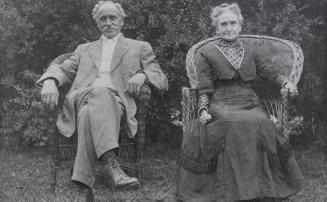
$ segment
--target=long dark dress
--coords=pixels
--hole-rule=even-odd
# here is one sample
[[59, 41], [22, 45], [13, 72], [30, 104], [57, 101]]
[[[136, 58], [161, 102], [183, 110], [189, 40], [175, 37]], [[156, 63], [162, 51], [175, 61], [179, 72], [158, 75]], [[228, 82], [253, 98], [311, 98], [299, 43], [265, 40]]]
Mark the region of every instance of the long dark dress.
[[[206, 133], [215, 139], [224, 139], [223, 150], [219, 153], [216, 172], [197, 174], [180, 166], [178, 172], [178, 185], [177, 198], [181, 201], [207, 202], [216, 201], [236, 201], [260, 198], [284, 198], [294, 194], [300, 189], [303, 184], [304, 178], [292, 154], [287, 140], [268, 117], [251, 85], [257, 74], [271, 81], [275, 81], [279, 74], [273, 67], [260, 59], [250, 47], [237, 41], [231, 44], [240, 44], [241, 51], [231, 57], [227, 56], [229, 43], [219, 40], [204, 45], [199, 51], [201, 57], [198, 69], [199, 95], [210, 98], [208, 107], [204, 106], [212, 116], [212, 120], [205, 126]], [[232, 49], [232, 51], [240, 49]]]

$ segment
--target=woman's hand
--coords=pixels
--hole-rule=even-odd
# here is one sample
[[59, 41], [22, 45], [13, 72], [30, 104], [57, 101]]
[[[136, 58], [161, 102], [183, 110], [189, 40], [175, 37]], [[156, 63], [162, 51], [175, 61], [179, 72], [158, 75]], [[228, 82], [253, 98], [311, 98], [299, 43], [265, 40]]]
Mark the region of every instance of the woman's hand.
[[298, 95], [298, 91], [296, 86], [291, 82], [286, 82], [286, 83], [283, 88], [284, 90], [288, 92], [291, 97], [294, 97]]
[[211, 122], [212, 116], [207, 112], [208, 111], [204, 109], [202, 110], [201, 110], [199, 119], [202, 124], [204, 125], [208, 123], [210, 120]]

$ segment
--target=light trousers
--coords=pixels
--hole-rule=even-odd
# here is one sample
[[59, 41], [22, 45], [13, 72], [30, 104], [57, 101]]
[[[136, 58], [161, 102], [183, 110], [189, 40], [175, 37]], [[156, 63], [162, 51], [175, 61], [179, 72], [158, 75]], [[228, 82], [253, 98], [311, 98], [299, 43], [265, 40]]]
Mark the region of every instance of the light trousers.
[[106, 152], [113, 149], [118, 148], [119, 133], [121, 120], [124, 114], [124, 107], [118, 95], [111, 89], [103, 87], [91, 87], [76, 97], [76, 107], [78, 107], [77, 121], [78, 143], [72, 179], [73, 181], [77, 181], [85, 184], [90, 187], [93, 187], [95, 179], [95, 172], [97, 160]]

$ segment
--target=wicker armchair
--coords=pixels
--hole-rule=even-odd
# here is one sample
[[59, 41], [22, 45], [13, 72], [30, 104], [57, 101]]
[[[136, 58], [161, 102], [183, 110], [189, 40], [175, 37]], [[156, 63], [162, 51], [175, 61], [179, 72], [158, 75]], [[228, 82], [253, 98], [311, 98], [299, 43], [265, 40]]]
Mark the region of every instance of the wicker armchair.
[[[272, 37], [257, 35], [242, 35], [238, 38], [243, 42], [249, 43], [255, 50], [258, 50], [258, 54], [265, 60], [270, 61], [280, 72], [282, 74], [288, 77], [296, 86], [299, 81], [303, 68], [303, 63], [304, 57], [301, 48], [295, 43], [290, 41]], [[263, 83], [261, 79], [258, 77], [254, 83], [254, 87], [260, 98], [267, 110], [268, 114], [276, 118], [277, 119], [276, 124], [283, 131], [284, 135], [288, 137], [294, 126], [294, 125], [289, 124], [290, 119], [289, 108], [289, 98], [288, 93], [284, 89], [280, 90], [276, 88], [277, 87], [267, 83]], [[187, 54], [186, 65], [187, 75], [189, 79], [190, 87], [183, 87], [182, 92], [183, 102], [182, 100], [183, 112], [183, 131], [191, 121], [197, 117], [197, 70], [196, 72], [198, 57], [197, 50], [203, 45], [217, 39], [217, 37], [213, 37], [200, 42], [191, 47]]]
[[[142, 169], [142, 158], [145, 145], [145, 123], [147, 115], [148, 107], [151, 95], [151, 88], [145, 83], [141, 88], [141, 93], [136, 99], [137, 110], [136, 114], [136, 118], [138, 122], [138, 128], [135, 140], [128, 137], [124, 132], [124, 130], [120, 131], [119, 145], [118, 160], [122, 168], [129, 173], [133, 175], [137, 175], [141, 179]], [[61, 170], [68, 169], [72, 174], [72, 170], [74, 163], [75, 156], [77, 149], [77, 134], [74, 134], [71, 138], [67, 138], [60, 134], [56, 128], [55, 124], [52, 124], [55, 128], [53, 133], [49, 135], [49, 148], [52, 155], [52, 159], [53, 161], [50, 173], [50, 191], [54, 194], [57, 181], [57, 172]], [[71, 86], [67, 85], [59, 88], [59, 102], [57, 111], [48, 118], [54, 123], [62, 107], [64, 98]], [[68, 53], [59, 56], [50, 63], [53, 64], [61, 64], [66, 59], [72, 55], [72, 53]]]

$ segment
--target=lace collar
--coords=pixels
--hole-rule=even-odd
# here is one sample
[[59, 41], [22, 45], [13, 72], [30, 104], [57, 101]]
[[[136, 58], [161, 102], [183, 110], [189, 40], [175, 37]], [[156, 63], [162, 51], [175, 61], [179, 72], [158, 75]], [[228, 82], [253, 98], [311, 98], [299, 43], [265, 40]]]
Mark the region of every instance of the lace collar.
[[227, 41], [223, 39], [220, 38], [217, 40], [218, 44], [219, 47], [230, 48], [237, 49], [242, 48], [242, 44], [241, 43], [238, 39], [231, 41]]
[[234, 68], [234, 69], [239, 70], [241, 66], [241, 64], [243, 60], [244, 54], [244, 50], [242, 44], [239, 40], [227, 41], [220, 38], [217, 41], [217, 45], [214, 46], [223, 54], [223, 55], [230, 63]]

